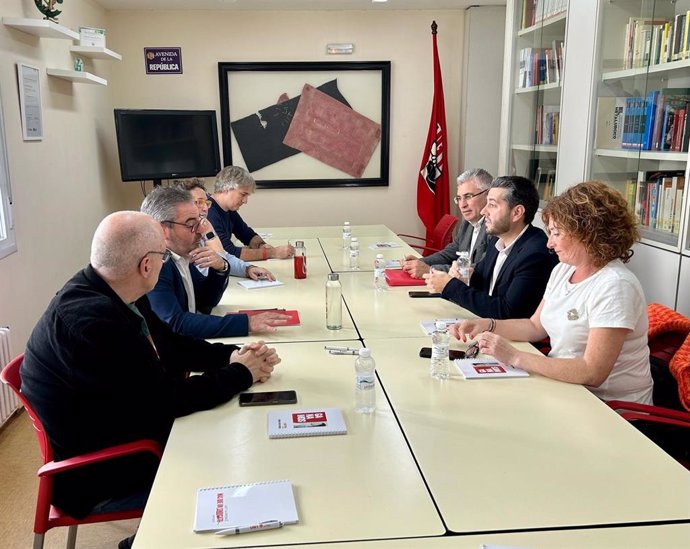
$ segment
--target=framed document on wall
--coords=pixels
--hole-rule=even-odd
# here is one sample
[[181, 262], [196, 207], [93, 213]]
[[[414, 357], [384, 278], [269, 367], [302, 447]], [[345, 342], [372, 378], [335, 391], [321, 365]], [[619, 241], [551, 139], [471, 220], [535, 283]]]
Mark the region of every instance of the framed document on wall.
[[19, 90], [20, 107], [23, 135], [24, 141], [37, 140], [42, 140], [43, 136], [42, 113], [40, 82], [40, 72], [38, 68], [18, 62], [17, 67]]

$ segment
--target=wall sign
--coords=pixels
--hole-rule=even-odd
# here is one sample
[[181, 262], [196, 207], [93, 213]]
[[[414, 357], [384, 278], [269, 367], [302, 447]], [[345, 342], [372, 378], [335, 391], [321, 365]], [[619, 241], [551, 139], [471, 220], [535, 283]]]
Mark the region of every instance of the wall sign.
[[39, 68], [21, 63], [17, 63], [17, 71], [19, 87], [19, 96], [23, 135], [24, 141], [35, 140], [41, 140], [43, 136], [42, 112]]
[[145, 58], [146, 74], [182, 74], [181, 48], [177, 47], [148, 47], [144, 49]]

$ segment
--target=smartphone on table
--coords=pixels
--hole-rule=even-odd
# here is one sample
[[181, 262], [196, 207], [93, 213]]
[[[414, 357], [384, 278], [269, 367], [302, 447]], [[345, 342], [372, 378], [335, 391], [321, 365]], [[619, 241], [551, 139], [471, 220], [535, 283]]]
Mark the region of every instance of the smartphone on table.
[[427, 291], [409, 291], [408, 293], [409, 297], [414, 298], [436, 298], [441, 296], [441, 294], [439, 293], [434, 293]]
[[239, 406], [245, 406], [277, 405], [284, 404], [293, 404], [297, 403], [297, 398], [295, 390], [285, 390], [283, 391], [255, 392], [248, 392], [240, 393], [239, 398]]
[[[449, 360], [461, 359], [465, 358], [465, 352], [461, 350], [454, 350], [450, 349], [449, 352]], [[432, 349], [429, 347], [422, 347], [419, 352], [419, 356], [423, 358], [431, 358]]]

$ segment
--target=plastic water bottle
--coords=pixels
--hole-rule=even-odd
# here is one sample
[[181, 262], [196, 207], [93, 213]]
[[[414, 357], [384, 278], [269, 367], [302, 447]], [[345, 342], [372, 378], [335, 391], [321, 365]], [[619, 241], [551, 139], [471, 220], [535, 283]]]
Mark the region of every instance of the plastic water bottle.
[[343, 225], [342, 233], [343, 245], [343, 250], [349, 250], [350, 246], [351, 236], [351, 227], [349, 222], [345, 221]]
[[374, 263], [374, 286], [377, 291], [383, 291], [387, 289], [387, 285], [385, 277], [385, 260], [382, 254], [377, 254]]
[[456, 263], [457, 270], [460, 278], [464, 283], [469, 285], [471, 264], [469, 252], [465, 251], [456, 252], [458, 256]]
[[359, 350], [359, 355], [355, 361], [356, 382], [355, 387], [355, 412], [362, 413], [370, 413], [374, 412], [376, 407], [375, 374], [375, 362], [368, 348], [363, 348]]
[[352, 237], [350, 244], [350, 269], [355, 270], [359, 270], [359, 243], [357, 237]]
[[447, 380], [450, 376], [449, 347], [449, 335], [446, 323], [442, 321], [436, 321], [435, 326], [435, 330], [432, 335], [432, 348], [430, 368], [431, 377], [441, 380]]
[[342, 328], [342, 287], [337, 273], [329, 273], [325, 288], [326, 294], [326, 327], [330, 330], [338, 330]]

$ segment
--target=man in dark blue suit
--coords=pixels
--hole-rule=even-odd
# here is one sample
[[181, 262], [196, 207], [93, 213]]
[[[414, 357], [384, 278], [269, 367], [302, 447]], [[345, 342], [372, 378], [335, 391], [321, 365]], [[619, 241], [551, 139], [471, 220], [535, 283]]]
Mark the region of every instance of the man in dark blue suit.
[[482, 212], [485, 218], [486, 232], [494, 237], [488, 244], [485, 257], [477, 264], [468, 285], [450, 273], [435, 272], [424, 276], [430, 290], [482, 317], [501, 319], [530, 317], [540, 303], [552, 269], [557, 262], [557, 257], [546, 248], [547, 237], [543, 230], [531, 225], [539, 205], [539, 196], [533, 183], [528, 179], [518, 176], [496, 177], [488, 192], [487, 203]]
[[275, 326], [284, 325], [290, 317], [279, 313], [266, 312], [250, 316], [243, 314], [230, 314], [223, 316], [210, 315], [211, 311], [219, 302], [227, 285], [230, 271], [227, 261], [208, 246], [200, 246], [202, 232], [200, 215], [190, 192], [183, 189], [170, 187], [160, 187], [153, 190], [142, 203], [141, 210], [161, 223], [167, 247], [172, 253], [171, 261], [164, 264], [155, 287], [148, 295], [153, 311], [177, 333], [194, 337], [207, 338], [245, 336], [249, 333], [275, 331]]

